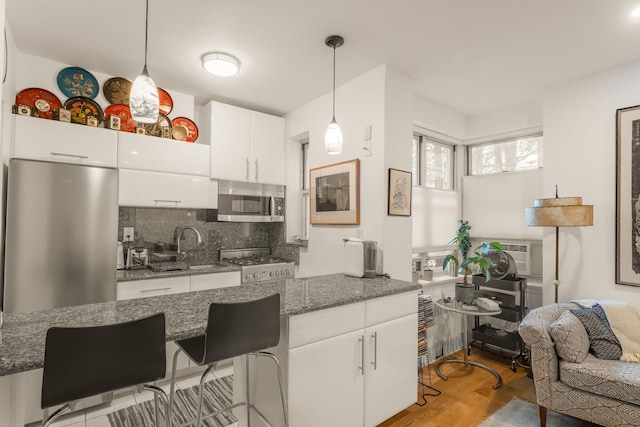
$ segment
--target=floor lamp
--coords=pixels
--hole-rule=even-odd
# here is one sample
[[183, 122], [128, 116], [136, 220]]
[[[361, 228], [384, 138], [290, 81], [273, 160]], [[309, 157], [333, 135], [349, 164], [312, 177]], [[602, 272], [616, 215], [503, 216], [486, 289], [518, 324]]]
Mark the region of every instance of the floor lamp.
[[560, 284], [559, 275], [559, 227], [593, 226], [593, 205], [582, 205], [582, 197], [568, 197], [558, 198], [558, 190], [556, 185], [556, 198], [536, 199], [533, 207], [525, 208], [525, 220], [527, 226], [534, 226], [555, 227], [555, 279], [553, 283], [555, 287], [555, 303], [558, 303], [558, 288]]

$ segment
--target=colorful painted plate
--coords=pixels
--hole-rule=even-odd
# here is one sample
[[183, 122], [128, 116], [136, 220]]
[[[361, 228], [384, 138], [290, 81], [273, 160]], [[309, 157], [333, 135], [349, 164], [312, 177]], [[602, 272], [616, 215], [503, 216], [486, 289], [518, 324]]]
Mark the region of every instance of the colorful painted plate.
[[88, 71], [79, 67], [67, 67], [59, 72], [57, 78], [57, 84], [62, 93], [68, 97], [87, 97], [93, 99], [99, 94], [99, 84], [95, 77]]
[[129, 105], [129, 96], [132, 84], [132, 82], [122, 77], [115, 77], [106, 80], [103, 84], [103, 94], [109, 103], [114, 104], [118, 104]]
[[120, 104], [112, 104], [106, 108], [104, 112], [105, 116], [115, 115], [120, 117], [120, 130], [127, 132], [134, 132], [136, 127], [137, 122], [133, 119], [131, 113], [130, 109], [128, 105]]
[[72, 123], [85, 122], [81, 119], [86, 119], [87, 116], [92, 116], [96, 117], [98, 121], [98, 125], [103, 121], [104, 115], [102, 108], [96, 102], [89, 98], [85, 97], [73, 97], [64, 102], [64, 108], [70, 111]]
[[[198, 137], [199, 132], [197, 127], [195, 123], [191, 120], [185, 117], [178, 117], [172, 120], [172, 124], [174, 128], [179, 127], [183, 127], [187, 129], [187, 133], [184, 139], [176, 138], [175, 134], [174, 137], [176, 139], [182, 140], [186, 142], [194, 142]], [[176, 132], [180, 137], [180, 131]]]
[[172, 124], [170, 119], [165, 115], [160, 112], [156, 123], [142, 123], [146, 131], [146, 134], [151, 136], [162, 137], [162, 128], [167, 127], [172, 128]]
[[173, 107], [173, 102], [172, 98], [168, 92], [163, 89], [158, 87], [157, 90], [158, 90], [159, 100], [160, 106], [159, 107], [160, 113], [167, 115], [172, 111]]
[[38, 88], [29, 88], [21, 91], [16, 95], [16, 104], [28, 106], [35, 110], [38, 117], [42, 118], [51, 119], [54, 109], [62, 107], [62, 104], [58, 97], [52, 93], [46, 90]]

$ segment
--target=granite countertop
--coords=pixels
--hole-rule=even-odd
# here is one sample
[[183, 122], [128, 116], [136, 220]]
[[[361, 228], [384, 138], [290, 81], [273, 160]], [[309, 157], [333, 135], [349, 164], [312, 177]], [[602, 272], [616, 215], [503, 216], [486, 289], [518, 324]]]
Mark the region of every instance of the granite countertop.
[[203, 334], [205, 328], [209, 303], [214, 302], [239, 302], [256, 299], [276, 293], [281, 294], [281, 315], [290, 316], [399, 293], [420, 290], [421, 286], [414, 283], [381, 277], [370, 279], [361, 279], [338, 274], [306, 278], [290, 279], [262, 283], [246, 284], [239, 286], [128, 300], [85, 305], [26, 313], [5, 314], [4, 325], [0, 331], [0, 376], [41, 368], [43, 363], [45, 338], [47, 329], [52, 326], [94, 326], [133, 320], [160, 312], [165, 312], [167, 342]]
[[160, 271], [154, 271], [150, 269], [117, 270], [116, 275], [117, 282], [133, 281], [168, 277], [189, 276], [193, 275], [217, 273], [235, 271], [241, 271], [241, 266], [225, 262], [215, 262], [205, 266], [194, 266], [196, 269], [189, 268], [184, 270]]

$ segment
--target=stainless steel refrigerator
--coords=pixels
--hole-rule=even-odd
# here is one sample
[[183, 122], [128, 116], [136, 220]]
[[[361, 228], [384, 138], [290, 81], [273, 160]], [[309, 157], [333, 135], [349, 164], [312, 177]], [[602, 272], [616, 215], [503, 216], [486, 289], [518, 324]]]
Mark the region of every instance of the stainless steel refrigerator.
[[118, 169], [71, 164], [11, 158], [8, 171], [7, 202], [5, 241], [4, 308], [7, 313], [22, 312], [116, 300], [116, 256], [118, 213]]

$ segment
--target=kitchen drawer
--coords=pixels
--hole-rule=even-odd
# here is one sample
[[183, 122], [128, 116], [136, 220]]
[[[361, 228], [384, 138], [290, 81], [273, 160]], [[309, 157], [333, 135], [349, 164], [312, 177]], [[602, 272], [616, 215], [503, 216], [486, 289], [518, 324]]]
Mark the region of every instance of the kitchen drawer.
[[117, 283], [117, 300], [122, 300], [180, 293], [185, 292], [189, 292], [190, 286], [189, 276], [174, 277], [121, 282]]
[[193, 208], [215, 208], [217, 204], [217, 198], [213, 196], [213, 189], [217, 189], [217, 181], [212, 181], [209, 177], [203, 176], [188, 175], [125, 169], [119, 169], [119, 206], [148, 207]]
[[417, 313], [418, 307], [418, 291], [392, 295], [384, 297], [372, 299], [365, 302], [366, 306], [366, 326], [372, 326], [408, 315]]
[[240, 286], [241, 284], [241, 278], [240, 271], [233, 271], [231, 272], [226, 272], [206, 274], [191, 275], [190, 286], [191, 291], [196, 291], [221, 288], [227, 287]]
[[117, 136], [119, 132], [112, 130], [31, 117], [14, 115], [15, 123], [13, 153], [12, 157], [54, 161], [64, 163], [75, 163], [102, 166], [117, 167]]
[[131, 133], [119, 132], [118, 139], [118, 167], [122, 168], [131, 169], [192, 175], [210, 176], [210, 146], [202, 144], [188, 143], [178, 141]]
[[320, 310], [289, 317], [289, 348], [293, 348], [361, 329], [364, 327], [365, 311], [365, 303], [361, 302], [342, 306]]

